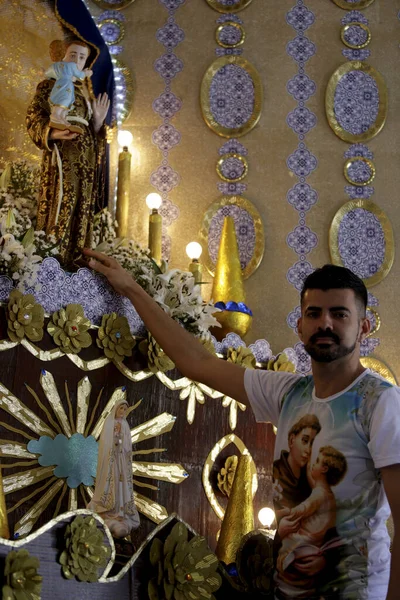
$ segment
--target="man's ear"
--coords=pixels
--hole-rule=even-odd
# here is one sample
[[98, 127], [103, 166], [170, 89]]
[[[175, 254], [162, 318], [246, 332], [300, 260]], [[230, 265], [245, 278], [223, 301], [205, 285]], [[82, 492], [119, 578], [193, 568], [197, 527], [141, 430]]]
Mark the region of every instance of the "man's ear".
[[371, 331], [371, 323], [369, 319], [365, 317], [361, 321], [360, 333], [359, 340], [361, 342], [368, 336]]
[[302, 317], [300, 317], [297, 322], [298, 335], [301, 341], [303, 341], [302, 334]]

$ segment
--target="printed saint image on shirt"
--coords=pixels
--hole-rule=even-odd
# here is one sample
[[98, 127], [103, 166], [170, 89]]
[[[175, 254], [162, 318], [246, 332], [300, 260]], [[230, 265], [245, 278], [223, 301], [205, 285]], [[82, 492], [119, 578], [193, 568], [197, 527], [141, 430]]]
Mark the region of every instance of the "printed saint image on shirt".
[[347, 461], [342, 453], [330, 445], [322, 446], [319, 450], [315, 460], [311, 461], [312, 449], [315, 439], [322, 429], [317, 415], [307, 414], [293, 424], [288, 434], [288, 450], [282, 450], [280, 458], [274, 462], [273, 471], [275, 490], [275, 503], [278, 528], [276, 539], [276, 565], [279, 587], [284, 598], [285, 584], [299, 589], [299, 599], [305, 591], [308, 595], [320, 587], [322, 578], [335, 579], [334, 567], [340, 560], [339, 550], [344, 543], [336, 532], [336, 500], [332, 488], [343, 479], [347, 471]]

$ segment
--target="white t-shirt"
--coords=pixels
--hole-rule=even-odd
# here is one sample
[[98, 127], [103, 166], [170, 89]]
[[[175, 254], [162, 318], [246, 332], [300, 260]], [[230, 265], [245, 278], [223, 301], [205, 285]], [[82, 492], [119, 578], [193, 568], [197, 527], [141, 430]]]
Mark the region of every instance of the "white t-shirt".
[[[245, 389], [257, 421], [272, 423], [278, 427], [274, 457], [274, 503], [279, 526], [276, 538], [276, 597], [283, 600], [294, 598], [334, 598], [338, 600], [385, 600], [387, 591], [390, 563], [389, 539], [386, 524], [390, 511], [381, 480], [379, 468], [400, 463], [400, 389], [366, 370], [349, 386], [339, 393], [323, 399], [316, 398], [312, 377], [286, 373], [248, 369], [245, 373]], [[328, 495], [333, 492], [336, 502], [335, 527], [320, 531], [314, 542], [311, 536], [301, 538], [302, 522], [290, 521], [290, 511], [309, 498], [316, 485]], [[309, 560], [314, 561], [314, 575], [303, 575], [301, 568]], [[289, 558], [282, 555], [282, 541], [288, 536], [297, 543], [285, 543], [291, 552]], [[316, 525], [332, 522], [326, 515], [315, 512]]]

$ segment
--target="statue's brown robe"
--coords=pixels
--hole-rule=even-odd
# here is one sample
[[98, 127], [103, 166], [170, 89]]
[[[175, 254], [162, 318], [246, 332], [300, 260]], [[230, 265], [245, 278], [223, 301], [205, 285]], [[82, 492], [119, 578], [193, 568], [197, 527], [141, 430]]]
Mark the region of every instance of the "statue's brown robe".
[[[49, 103], [49, 97], [55, 80], [46, 80], [39, 83], [34, 97], [28, 109], [26, 121], [29, 134], [36, 146], [43, 151], [39, 193], [39, 198], [36, 229], [55, 235], [60, 247], [60, 260], [66, 266], [70, 266], [79, 255], [82, 248], [91, 246], [94, 213], [101, 208], [98, 198], [99, 191], [99, 171], [105, 143], [104, 125], [97, 135], [94, 130], [93, 120], [90, 116], [88, 104], [83, 92], [82, 84], [75, 84], [75, 102], [69, 112], [69, 116], [78, 116], [88, 121], [88, 125], [76, 122], [85, 131], [73, 140], [49, 140], [49, 121], [51, 109]], [[60, 186], [60, 175], [54, 150], [56, 143], [62, 163], [62, 180]], [[57, 221], [60, 189], [63, 192]]]

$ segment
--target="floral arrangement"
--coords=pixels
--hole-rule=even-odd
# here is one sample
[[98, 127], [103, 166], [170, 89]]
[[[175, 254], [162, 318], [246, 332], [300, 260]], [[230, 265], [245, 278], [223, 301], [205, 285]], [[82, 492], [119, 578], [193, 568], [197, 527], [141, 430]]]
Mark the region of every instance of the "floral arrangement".
[[0, 175], [0, 275], [7, 275], [13, 279], [19, 289], [23, 290], [28, 287], [34, 286], [40, 262], [47, 256], [53, 256], [57, 254], [56, 242], [54, 236], [48, 236], [42, 231], [34, 231], [37, 203], [37, 184], [38, 170], [32, 168], [24, 161], [18, 161], [7, 166]]
[[[156, 302], [173, 318], [188, 330], [196, 335], [209, 337], [208, 329], [212, 326], [219, 326], [213, 315], [218, 310], [210, 303], [205, 303], [201, 297], [200, 286], [195, 284], [193, 274], [175, 269], [171, 270], [165, 262], [159, 267], [151, 258], [148, 251], [132, 240], [118, 238], [116, 232], [117, 224], [108, 209], [104, 209], [95, 216], [93, 236], [93, 248], [114, 257], [135, 279]], [[58, 251], [55, 238], [35, 229], [37, 205], [37, 188], [38, 170], [29, 165], [24, 161], [16, 161], [5, 168], [0, 175], [0, 275], [9, 276], [20, 291], [34, 290], [40, 264], [44, 258], [57, 255]]]

